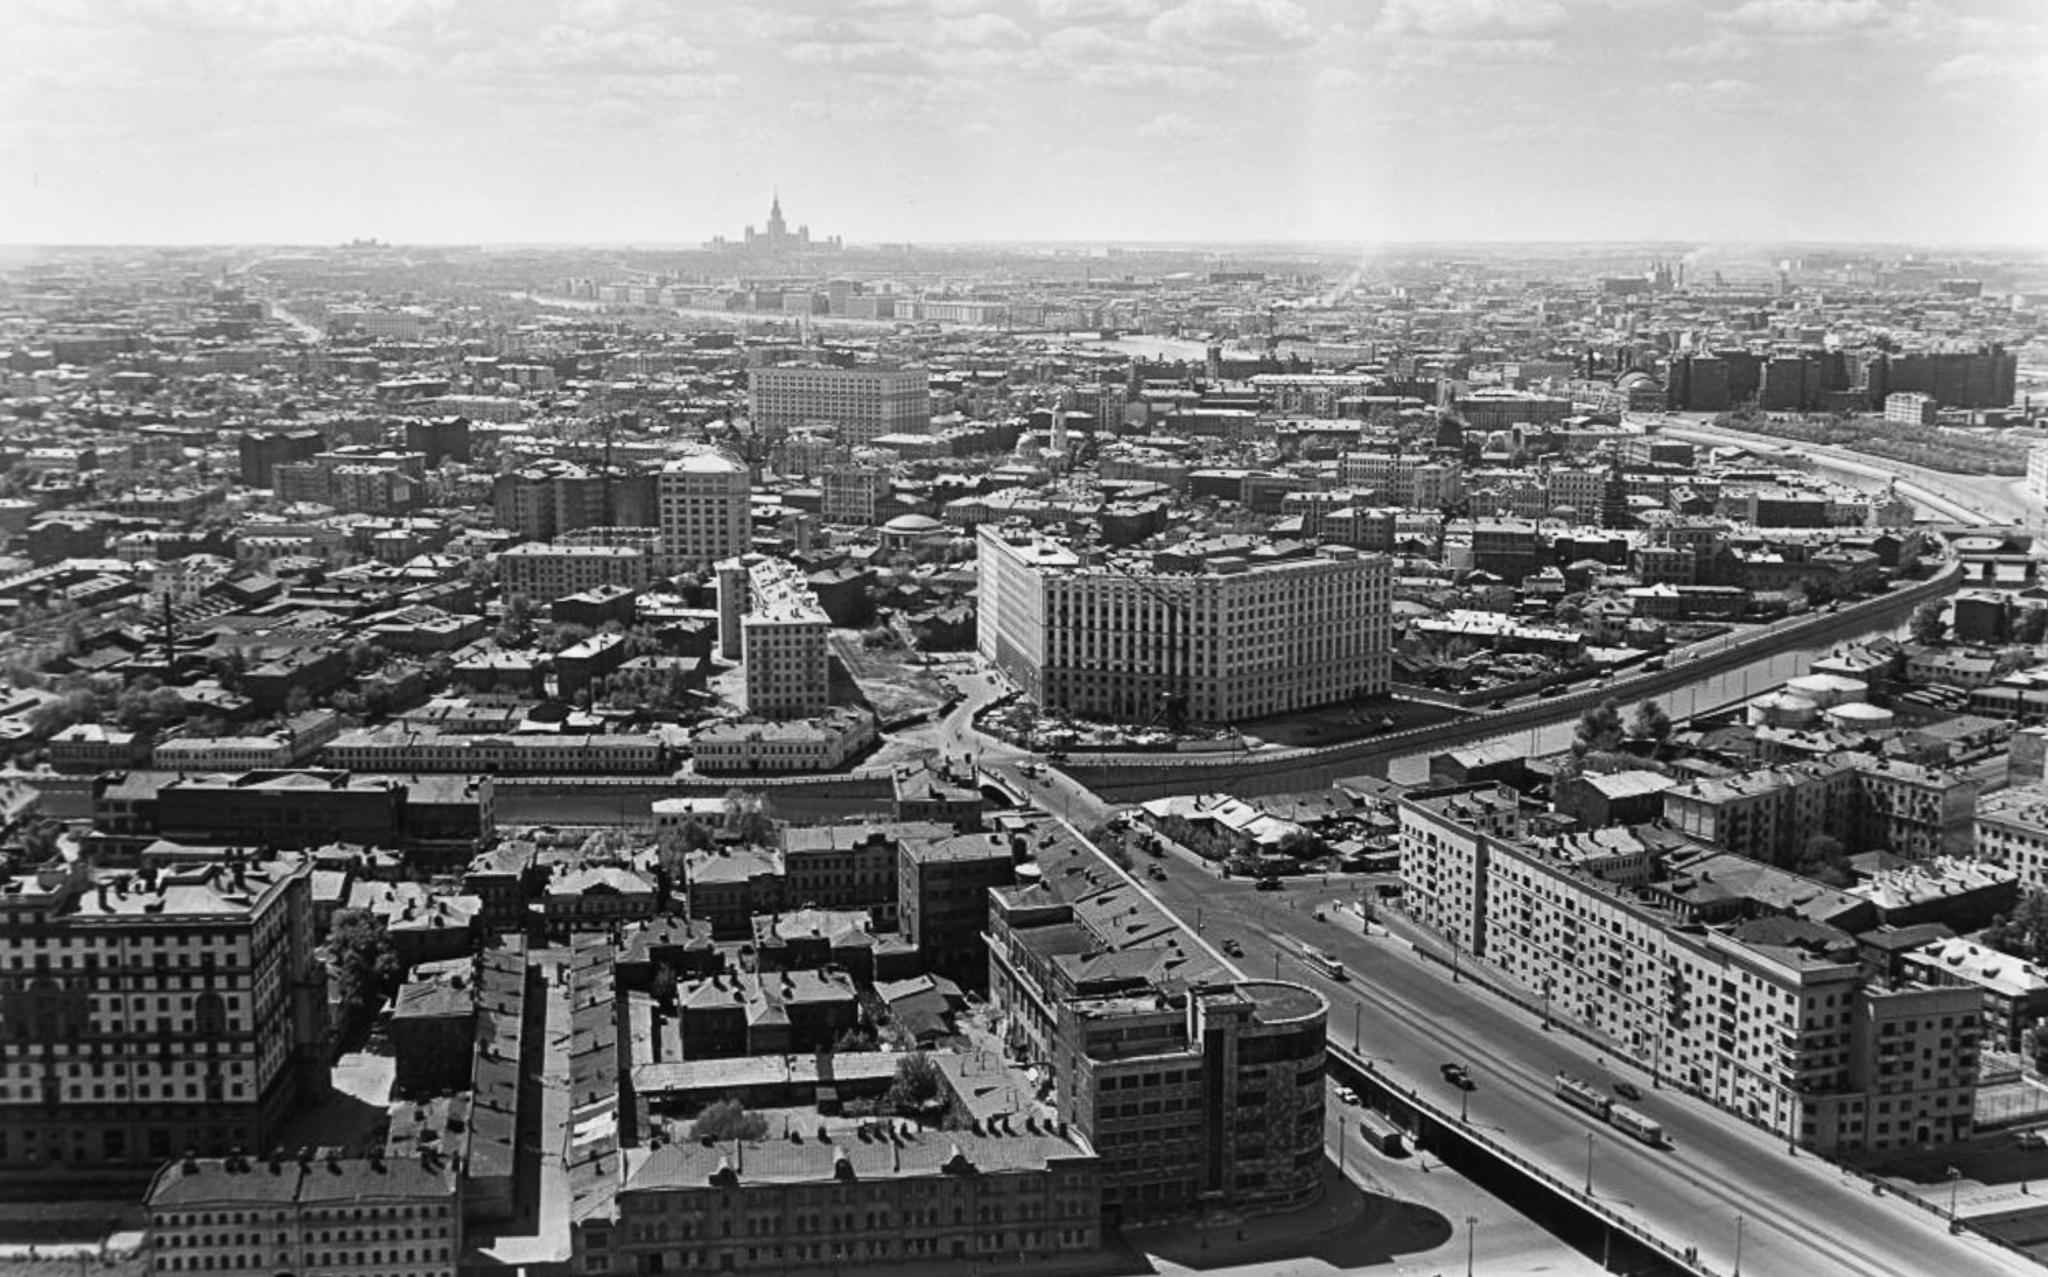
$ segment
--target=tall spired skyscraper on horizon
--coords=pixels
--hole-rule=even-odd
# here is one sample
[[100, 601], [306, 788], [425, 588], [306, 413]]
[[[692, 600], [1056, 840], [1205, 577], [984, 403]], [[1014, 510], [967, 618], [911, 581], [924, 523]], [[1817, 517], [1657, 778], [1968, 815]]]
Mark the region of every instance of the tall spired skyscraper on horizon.
[[742, 251], [752, 254], [770, 255], [840, 250], [844, 246], [839, 236], [814, 242], [807, 224], [799, 225], [792, 233], [787, 224], [779, 201], [779, 190], [772, 194], [771, 206], [765, 229], [759, 231], [751, 224], [745, 227], [743, 241], [735, 243], [720, 235], [704, 246], [711, 251]]

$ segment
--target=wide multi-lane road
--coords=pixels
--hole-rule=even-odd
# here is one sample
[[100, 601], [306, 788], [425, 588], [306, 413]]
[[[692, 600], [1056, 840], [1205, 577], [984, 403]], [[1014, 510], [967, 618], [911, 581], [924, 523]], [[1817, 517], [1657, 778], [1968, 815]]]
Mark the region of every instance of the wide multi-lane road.
[[[1468, 1065], [1478, 1085], [1466, 1098], [1471, 1123], [1570, 1185], [1584, 1185], [1590, 1158], [1594, 1196], [1679, 1248], [1697, 1246], [1702, 1264], [1725, 1275], [1735, 1269], [1739, 1230], [1741, 1272], [1756, 1274], [1851, 1274], [1857, 1277], [2039, 1273], [2028, 1261], [1971, 1236], [1951, 1236], [1943, 1219], [1871, 1188], [1815, 1155], [1789, 1153], [1785, 1142], [1698, 1101], [1654, 1086], [1647, 1071], [1599, 1050], [1467, 980], [1453, 982], [1447, 964], [1421, 960], [1411, 940], [1378, 929], [1364, 936], [1357, 915], [1332, 906], [1354, 895], [1351, 887], [1298, 879], [1286, 892], [1255, 892], [1247, 882], [1218, 880], [1205, 869], [1175, 858], [1164, 883], [1144, 884], [1213, 945], [1235, 939], [1245, 954], [1236, 964], [1250, 977], [1280, 976], [1316, 987], [1331, 999], [1330, 1039], [1342, 1047], [1352, 1043], [1378, 1070], [1454, 1114], [1462, 1097], [1439, 1073], [1443, 1062]], [[1554, 1076], [1561, 1068], [1602, 1085], [1626, 1079], [1643, 1089], [1641, 1108], [1663, 1124], [1675, 1146], [1651, 1149], [1566, 1106], [1553, 1095]], [[1299, 956], [1306, 942], [1344, 961], [1351, 978], [1337, 983], [1309, 967]]]

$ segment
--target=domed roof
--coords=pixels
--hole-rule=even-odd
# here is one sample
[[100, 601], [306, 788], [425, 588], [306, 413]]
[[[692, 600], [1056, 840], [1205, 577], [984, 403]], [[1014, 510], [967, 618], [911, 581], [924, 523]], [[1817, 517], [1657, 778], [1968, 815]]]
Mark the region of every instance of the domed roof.
[[1661, 384], [1649, 373], [1639, 369], [1624, 373], [1615, 380], [1616, 389], [1627, 390], [1639, 387], [1648, 387], [1661, 388]]
[[933, 517], [913, 512], [899, 515], [887, 521], [883, 526], [883, 531], [900, 534], [923, 534], [942, 530], [945, 525]]

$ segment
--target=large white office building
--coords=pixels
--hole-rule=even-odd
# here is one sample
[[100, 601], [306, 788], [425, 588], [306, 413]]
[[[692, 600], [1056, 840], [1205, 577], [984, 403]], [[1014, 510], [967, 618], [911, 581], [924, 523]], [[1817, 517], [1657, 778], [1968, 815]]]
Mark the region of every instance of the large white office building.
[[805, 366], [758, 368], [749, 370], [749, 395], [752, 423], [759, 430], [784, 430], [804, 425], [823, 423], [836, 426], [840, 444], [864, 444], [886, 434], [930, 432], [931, 410], [928, 372], [921, 368], [904, 369], [866, 365], [848, 368]]
[[1201, 573], [1161, 572], [1144, 563], [1083, 562], [1068, 549], [1019, 527], [979, 529], [978, 649], [983, 657], [1001, 666], [1047, 711], [1142, 722], [1158, 715], [1163, 703], [1183, 698], [1189, 721], [1231, 723], [1386, 693], [1391, 675], [1391, 565], [1387, 559], [1331, 545], [1308, 557], [1264, 563], [1213, 563]]

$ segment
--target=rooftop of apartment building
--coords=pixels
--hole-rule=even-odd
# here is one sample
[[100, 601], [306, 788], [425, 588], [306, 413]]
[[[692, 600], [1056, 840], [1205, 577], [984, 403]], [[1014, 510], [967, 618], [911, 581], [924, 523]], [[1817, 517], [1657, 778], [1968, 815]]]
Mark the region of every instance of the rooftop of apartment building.
[[1883, 869], [1847, 890], [1851, 894], [1867, 900], [1888, 913], [1971, 893], [2008, 887], [2017, 889], [2018, 873], [2010, 868], [1985, 861], [1955, 857], [1941, 857]]
[[296, 854], [255, 863], [208, 863], [94, 876], [81, 863], [47, 868], [8, 879], [0, 888], [0, 903], [38, 904], [79, 922], [131, 919], [165, 920], [231, 917], [249, 913], [257, 901], [306, 868], [306, 860]]
[[1951, 979], [1976, 985], [2000, 996], [2016, 998], [2048, 996], [2048, 969], [1961, 937], [1947, 937], [1930, 942], [1906, 954], [1907, 961], [1947, 972]]
[[821, 1138], [793, 1131], [791, 1138], [709, 1144], [687, 1141], [628, 1151], [622, 1191], [675, 1190], [750, 1184], [832, 1183], [848, 1175], [857, 1181], [935, 1176], [964, 1170], [983, 1174], [1036, 1170], [1066, 1159], [1094, 1157], [1077, 1132], [1047, 1132], [1033, 1120], [1028, 1129], [1020, 1122], [1013, 1133], [974, 1134], [970, 1132], [893, 1129], [890, 1135], [871, 1134], [866, 1127]]
[[1976, 809], [1976, 819], [1981, 824], [1991, 824], [2048, 834], [2048, 783], [2034, 783], [2000, 790], [1980, 797]]
[[776, 622], [811, 622], [827, 624], [828, 620], [811, 586], [801, 571], [785, 560], [764, 557], [749, 566], [749, 582], [752, 610], [747, 618]]

